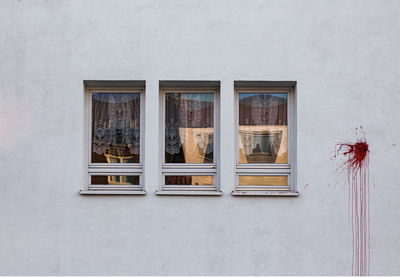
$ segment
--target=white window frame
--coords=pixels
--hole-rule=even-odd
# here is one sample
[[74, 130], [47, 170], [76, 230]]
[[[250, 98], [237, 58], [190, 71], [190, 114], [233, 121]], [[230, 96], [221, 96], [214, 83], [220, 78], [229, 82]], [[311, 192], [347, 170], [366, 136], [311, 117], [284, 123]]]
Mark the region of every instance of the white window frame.
[[[144, 117], [145, 113], [144, 109], [145, 97], [144, 88], [126, 87], [91, 87], [85, 89], [86, 110], [87, 132], [87, 180], [82, 191], [81, 189], [80, 194], [105, 194], [128, 195], [145, 195], [146, 193], [144, 186], [144, 176], [143, 171], [145, 143], [144, 136], [144, 127], [145, 121]], [[92, 95], [95, 93], [127, 93], [140, 94], [140, 152], [139, 163], [91, 163], [92, 125]], [[139, 185], [91, 185], [91, 176], [101, 175], [106, 176], [112, 175], [123, 176], [139, 176]]]
[[[161, 134], [160, 139], [161, 152], [160, 156], [162, 161], [161, 166], [161, 173], [160, 177], [161, 183], [158, 190], [156, 192], [157, 195], [221, 195], [219, 177], [219, 170], [217, 165], [219, 164], [219, 124], [220, 120], [219, 115], [219, 89], [214, 87], [174, 87], [172, 88], [160, 88], [160, 130]], [[193, 163], [165, 163], [165, 131], [166, 95], [170, 93], [213, 93], [214, 97], [214, 103], [213, 116], [214, 120], [213, 151], [213, 163], [204, 163], [199, 164]], [[214, 185], [210, 186], [202, 185], [165, 185], [165, 176], [182, 176], [180, 175], [195, 176], [213, 176]]]
[[[297, 196], [298, 194], [296, 187], [296, 154], [296, 135], [295, 122], [296, 124], [295, 113], [296, 109], [295, 102], [295, 87], [274, 87], [264, 86], [262, 87], [239, 87], [235, 88], [235, 170], [236, 168], [235, 188], [231, 195], [238, 196]], [[288, 131], [288, 163], [284, 164], [263, 163], [243, 164], [239, 163], [239, 93], [287, 93], [288, 95], [287, 107]], [[267, 186], [253, 185], [239, 186], [239, 176], [288, 176], [288, 186]]]

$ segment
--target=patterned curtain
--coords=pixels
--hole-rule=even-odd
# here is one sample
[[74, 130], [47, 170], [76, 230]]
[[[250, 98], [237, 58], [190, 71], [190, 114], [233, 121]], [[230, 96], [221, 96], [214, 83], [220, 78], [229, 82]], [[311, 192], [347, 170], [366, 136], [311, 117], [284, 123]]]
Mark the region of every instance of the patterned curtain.
[[263, 93], [240, 93], [239, 98], [239, 163], [287, 163], [287, 94]]
[[213, 115], [213, 94], [209, 93], [200, 93], [196, 94], [192, 93], [186, 94], [180, 93], [166, 94], [165, 150], [166, 154], [166, 162], [189, 163], [203, 163], [207, 155], [212, 157], [213, 153], [213, 124], [214, 120]]
[[111, 152], [110, 148], [117, 148], [122, 150], [127, 149], [131, 155], [139, 155], [140, 151], [140, 94], [124, 93], [96, 93], [92, 95], [92, 151], [98, 155], [100, 155]]

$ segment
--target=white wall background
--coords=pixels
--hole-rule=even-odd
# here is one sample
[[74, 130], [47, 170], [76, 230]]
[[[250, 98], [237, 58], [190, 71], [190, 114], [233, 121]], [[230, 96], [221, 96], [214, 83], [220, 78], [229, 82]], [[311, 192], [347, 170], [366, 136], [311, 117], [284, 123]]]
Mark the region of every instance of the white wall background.
[[[351, 226], [347, 218], [347, 187], [345, 173], [336, 170], [340, 163], [331, 159], [335, 143], [353, 139], [354, 128], [360, 125], [364, 127], [371, 150], [371, 173], [374, 185], [371, 189], [371, 275], [400, 275], [400, 182], [398, 176], [400, 161], [400, 1], [310, 1], [208, 1], [22, 1], [0, 0], [0, 274], [16, 275], [163, 274], [324, 275], [350, 275], [352, 256]], [[83, 80], [146, 80], [146, 98], [158, 101], [158, 80], [221, 80], [222, 132], [221, 163], [222, 197], [161, 197], [153, 195], [158, 186], [157, 175], [148, 170], [158, 166], [158, 108], [146, 106], [146, 196], [82, 196], [78, 194], [86, 177], [84, 129], [84, 101]], [[230, 196], [233, 186], [233, 80], [296, 80], [298, 113], [298, 198], [240, 198]]]

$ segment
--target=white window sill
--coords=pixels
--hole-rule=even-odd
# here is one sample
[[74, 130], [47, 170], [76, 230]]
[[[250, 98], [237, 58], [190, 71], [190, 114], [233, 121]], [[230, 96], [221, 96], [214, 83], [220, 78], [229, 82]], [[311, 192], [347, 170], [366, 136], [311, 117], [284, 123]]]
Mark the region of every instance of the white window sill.
[[232, 191], [232, 195], [235, 196], [252, 196], [279, 197], [295, 197], [299, 196], [299, 192], [285, 191]]
[[80, 190], [79, 194], [80, 193], [82, 195], [146, 195], [146, 191], [139, 190], [137, 191], [130, 190], [126, 191], [120, 191], [112, 190], [114, 191], [108, 190], [110, 191], [102, 190]]
[[156, 191], [156, 195], [163, 196], [220, 196], [222, 195], [222, 191], [169, 191], [166, 190], [162, 191]]

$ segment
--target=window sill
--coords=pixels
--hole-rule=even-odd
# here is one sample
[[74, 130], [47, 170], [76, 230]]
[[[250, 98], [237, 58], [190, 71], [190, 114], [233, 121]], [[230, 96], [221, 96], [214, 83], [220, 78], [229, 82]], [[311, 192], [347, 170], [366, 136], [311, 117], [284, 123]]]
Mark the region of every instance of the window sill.
[[146, 195], [146, 191], [142, 190], [134, 191], [133, 190], [127, 191], [119, 191], [113, 190], [115, 191], [95, 190], [80, 190], [79, 194], [80, 193], [82, 195]]
[[235, 196], [255, 196], [276, 197], [295, 197], [299, 196], [299, 192], [283, 191], [232, 191], [232, 195]]
[[166, 190], [162, 191], [156, 191], [156, 195], [163, 196], [220, 196], [222, 195], [222, 191], [169, 191]]

